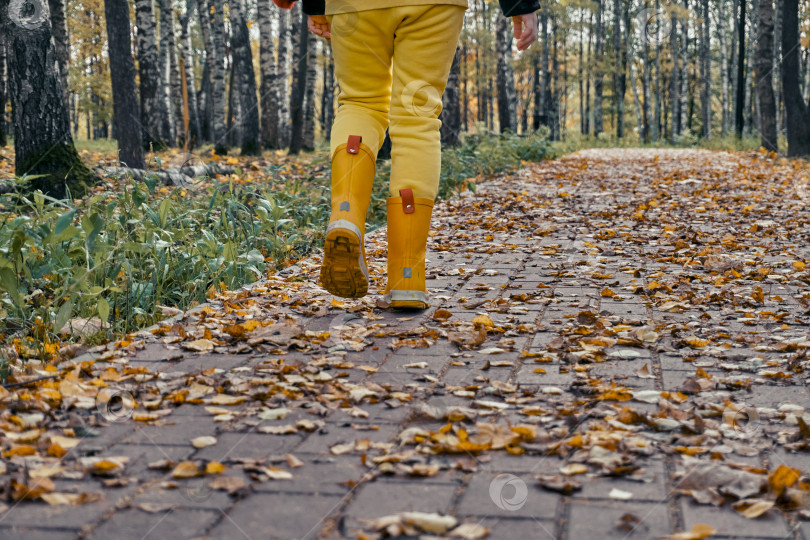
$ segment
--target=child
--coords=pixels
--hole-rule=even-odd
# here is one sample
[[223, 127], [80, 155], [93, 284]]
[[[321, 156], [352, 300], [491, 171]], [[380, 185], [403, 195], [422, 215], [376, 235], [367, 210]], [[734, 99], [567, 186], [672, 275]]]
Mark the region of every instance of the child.
[[[387, 201], [388, 281], [384, 295], [391, 308], [425, 309], [429, 307], [425, 284], [425, 251], [434, 201], [438, 191], [441, 157], [439, 116], [442, 96], [463, 24], [467, 0], [302, 0], [310, 31], [331, 41], [337, 82], [340, 88], [337, 111], [331, 134], [332, 213], [326, 236], [321, 282], [328, 292], [340, 297], [359, 298], [367, 294], [369, 281], [364, 249], [365, 221], [375, 173], [376, 157], [387, 127], [392, 143], [391, 157], [390, 196]], [[499, 0], [504, 14], [512, 17], [519, 51], [527, 48], [536, 40], [538, 0]], [[282, 7], [292, 7], [294, 0], [274, 0]]]

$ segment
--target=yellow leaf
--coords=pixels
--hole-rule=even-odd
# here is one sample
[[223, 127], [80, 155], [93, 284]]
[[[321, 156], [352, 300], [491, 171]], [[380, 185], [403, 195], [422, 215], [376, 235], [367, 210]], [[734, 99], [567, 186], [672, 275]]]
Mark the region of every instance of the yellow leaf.
[[199, 472], [197, 465], [191, 461], [185, 461], [180, 463], [176, 466], [172, 472], [172, 476], [177, 479], [181, 479], [192, 478], [198, 476]]
[[205, 472], [207, 474], [219, 474], [225, 471], [227, 467], [218, 462], [210, 462], [206, 465]]
[[485, 315], [477, 315], [472, 321], [474, 325], [480, 325], [489, 328], [496, 326], [489, 316]]
[[716, 533], [716, 528], [706, 524], [696, 524], [690, 531], [678, 533], [665, 537], [671, 540], [701, 540], [707, 538]]

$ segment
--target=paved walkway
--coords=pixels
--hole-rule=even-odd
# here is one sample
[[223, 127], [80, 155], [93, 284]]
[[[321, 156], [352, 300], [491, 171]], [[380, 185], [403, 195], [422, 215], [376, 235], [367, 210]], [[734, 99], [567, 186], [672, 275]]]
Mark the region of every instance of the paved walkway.
[[[159, 328], [62, 364], [60, 421], [51, 427], [50, 457], [12, 455], [3, 441], [9, 476], [24, 465], [53, 480], [46, 500], [63, 493], [79, 506], [7, 500], [8, 509], [0, 515], [0, 538], [50, 539], [238, 538], [373, 538], [400, 534], [479, 538], [658, 538], [681, 531], [693, 531], [691, 538], [810, 538], [810, 525], [803, 521], [808, 497], [810, 398], [805, 383], [809, 290], [805, 171], [754, 156], [679, 150], [596, 150], [582, 152], [479, 184], [479, 192], [437, 205], [429, 260], [429, 288], [436, 305], [424, 313], [390, 313], [373, 296], [354, 302], [337, 301], [316, 286], [317, 257], [267, 282], [217, 297], [210, 305]], [[380, 289], [384, 284], [384, 234], [370, 238], [371, 270]]]

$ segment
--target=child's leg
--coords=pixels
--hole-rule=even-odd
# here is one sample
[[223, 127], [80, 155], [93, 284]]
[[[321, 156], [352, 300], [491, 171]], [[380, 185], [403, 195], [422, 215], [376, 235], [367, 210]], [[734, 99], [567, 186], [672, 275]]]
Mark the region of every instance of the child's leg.
[[362, 297], [368, 292], [369, 278], [364, 249], [365, 223], [375, 174], [376, 154], [383, 140], [390, 100], [391, 58], [393, 47], [394, 22], [380, 15], [388, 9], [363, 12], [339, 14], [331, 17], [332, 39], [336, 72], [341, 90], [338, 109], [331, 136], [331, 216], [324, 243], [324, 258], [321, 268], [321, 283], [330, 293], [343, 297]]
[[350, 135], [359, 135], [375, 156], [384, 139], [385, 130], [388, 125], [388, 114], [391, 97], [391, 65], [393, 52], [395, 23], [392, 18], [385, 16], [391, 13], [389, 9], [380, 9], [334, 15], [330, 17], [332, 34], [331, 43], [335, 64], [335, 75], [339, 85], [338, 107], [331, 133], [331, 151], [333, 155], [337, 147], [346, 142]]
[[394, 45], [393, 78], [389, 133], [392, 141], [392, 161], [390, 191], [392, 197], [398, 196], [400, 189], [411, 188], [416, 197], [434, 200], [437, 195], [441, 160], [440, 131], [441, 123], [438, 119], [442, 106], [441, 97], [444, 91], [463, 23], [465, 8], [451, 5], [432, 5], [398, 8], [409, 14], [397, 27]]
[[441, 100], [463, 23], [464, 7], [450, 5], [431, 5], [396, 8], [401, 14], [394, 43], [393, 78], [389, 133], [392, 141], [391, 196], [387, 202], [388, 226], [388, 282], [386, 294], [392, 308], [428, 308], [425, 284], [425, 253], [434, 199], [437, 195], [441, 162], [440, 125]]

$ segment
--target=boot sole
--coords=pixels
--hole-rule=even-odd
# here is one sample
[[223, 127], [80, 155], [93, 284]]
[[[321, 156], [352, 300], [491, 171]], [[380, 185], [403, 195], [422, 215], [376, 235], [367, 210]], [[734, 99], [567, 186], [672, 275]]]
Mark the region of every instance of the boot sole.
[[369, 285], [366, 266], [363, 257], [363, 252], [360, 238], [353, 230], [342, 228], [335, 228], [327, 232], [324, 249], [324, 257], [320, 277], [321, 283], [328, 292], [336, 296], [347, 298], [360, 298], [367, 294]]

